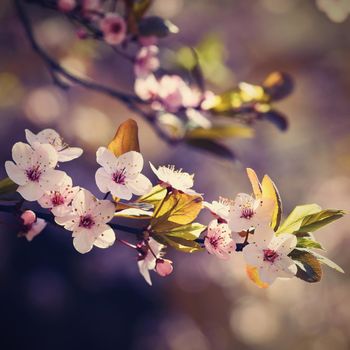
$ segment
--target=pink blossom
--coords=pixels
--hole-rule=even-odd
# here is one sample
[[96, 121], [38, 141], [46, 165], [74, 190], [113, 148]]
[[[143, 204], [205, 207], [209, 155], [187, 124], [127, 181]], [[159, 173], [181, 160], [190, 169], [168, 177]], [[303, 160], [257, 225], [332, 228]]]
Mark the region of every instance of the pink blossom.
[[104, 40], [111, 45], [116, 45], [122, 43], [125, 38], [126, 34], [126, 30], [127, 30], [125, 21], [122, 17], [115, 13], [107, 13], [105, 17], [101, 20], [100, 24], [100, 28], [103, 33]]
[[159, 51], [157, 46], [152, 45], [154, 46], [149, 46], [141, 48], [137, 55], [136, 60], [134, 67], [134, 71], [136, 76], [139, 77], [146, 76], [148, 75], [159, 68], [159, 60], [157, 56]]
[[76, 0], [58, 0], [58, 1], [57, 5], [59, 10], [63, 12], [69, 12], [73, 10], [76, 6]]
[[220, 223], [216, 220], [212, 220], [208, 225], [207, 234], [204, 240], [205, 247], [210, 254], [213, 254], [222, 259], [228, 259], [231, 252], [235, 250], [236, 246], [235, 242], [232, 238], [230, 229], [226, 223]]
[[157, 259], [156, 264], [156, 271], [160, 276], [165, 277], [171, 274], [173, 270], [172, 261], [165, 259]]
[[99, 11], [101, 8], [101, 1], [99, 0], [82, 0], [82, 6], [83, 12], [92, 12]]
[[21, 218], [23, 222], [23, 228], [21, 232], [20, 231], [19, 236], [25, 236], [28, 241], [32, 241], [34, 237], [41, 233], [46, 226], [47, 224], [44, 219], [37, 218], [34, 212], [30, 210], [27, 210], [22, 213]]

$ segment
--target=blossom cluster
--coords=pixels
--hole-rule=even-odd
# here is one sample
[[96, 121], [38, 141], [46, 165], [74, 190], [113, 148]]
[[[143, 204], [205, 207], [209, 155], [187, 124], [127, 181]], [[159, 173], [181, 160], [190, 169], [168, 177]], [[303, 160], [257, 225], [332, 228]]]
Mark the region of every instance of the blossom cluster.
[[[323, 210], [315, 205], [297, 207], [295, 212], [280, 225], [281, 208], [279, 194], [270, 178], [265, 176], [261, 184], [252, 168], [247, 170], [255, 194], [239, 193], [234, 199], [222, 198], [210, 203], [203, 200], [203, 195], [193, 189], [195, 176], [171, 166], [155, 166], [150, 162], [150, 168], [159, 180], [155, 187], [143, 173], [144, 161], [141, 153], [133, 149], [117, 147], [119, 141], [135, 134], [131, 130], [135, 122], [127, 121], [120, 126], [113, 141], [114, 147], [99, 147], [96, 153], [96, 161], [100, 165], [95, 174], [96, 185], [105, 196], [102, 200], [98, 199], [87, 189], [75, 185], [66, 172], [57, 169], [59, 163], [71, 161], [83, 155], [82, 149], [67, 145], [55, 130], [47, 129], [35, 134], [26, 129], [25, 135], [28, 143], [16, 142], [12, 149], [12, 161], [6, 161], [5, 168], [9, 177], [17, 187], [16, 191], [27, 201], [37, 201], [41, 207], [51, 211], [53, 218], [52, 223], [63, 227], [72, 233], [74, 248], [81, 253], [88, 253], [93, 247], [108, 248], [117, 240], [136, 250], [139, 270], [147, 282], [151, 284], [150, 271], [153, 270], [163, 277], [173, 273], [173, 261], [164, 258], [166, 247], [173, 247], [183, 252], [206, 251], [211, 255], [227, 261], [235, 252], [241, 252], [246, 262], [248, 275], [259, 286], [271, 285], [277, 278], [303, 277], [303, 261], [299, 254], [315, 257], [307, 248], [311, 246], [318, 248], [318, 243], [308, 233], [343, 215], [342, 211]], [[30, 241], [46, 227], [47, 223], [40, 217], [40, 213], [20, 209], [21, 228], [19, 235], [24, 236]], [[145, 226], [140, 231], [113, 223], [113, 218], [118, 222], [124, 218], [145, 220]], [[193, 222], [203, 208], [213, 217], [207, 226]], [[118, 230], [135, 234], [135, 244], [115, 237]], [[307, 278], [319, 278], [313, 275]]]

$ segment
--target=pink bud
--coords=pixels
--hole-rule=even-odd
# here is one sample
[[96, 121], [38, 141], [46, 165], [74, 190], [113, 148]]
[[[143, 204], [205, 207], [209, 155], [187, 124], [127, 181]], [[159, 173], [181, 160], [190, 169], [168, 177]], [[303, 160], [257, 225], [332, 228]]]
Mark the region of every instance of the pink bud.
[[172, 261], [165, 259], [157, 259], [156, 264], [156, 271], [160, 276], [165, 277], [171, 274], [173, 270]]
[[76, 30], [76, 34], [79, 39], [83, 39], [82, 40], [87, 38], [88, 36], [88, 35], [87, 31], [83, 28], [79, 28]]
[[29, 210], [27, 210], [22, 213], [21, 218], [23, 220], [23, 224], [27, 226], [32, 225], [36, 220], [36, 215], [33, 211]]
[[76, 0], [58, 0], [58, 1], [57, 5], [59, 10], [63, 12], [69, 12], [73, 10], [76, 6]]
[[121, 43], [125, 39], [127, 28], [125, 21], [122, 17], [115, 13], [107, 13], [100, 23], [100, 28], [103, 33], [104, 40], [111, 45], [116, 45]]

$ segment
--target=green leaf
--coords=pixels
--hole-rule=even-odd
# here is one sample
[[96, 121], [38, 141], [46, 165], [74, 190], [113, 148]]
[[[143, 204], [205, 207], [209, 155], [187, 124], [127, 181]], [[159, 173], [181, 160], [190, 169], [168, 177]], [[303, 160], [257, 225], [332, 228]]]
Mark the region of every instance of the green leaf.
[[163, 231], [157, 230], [156, 234], [165, 234], [169, 237], [175, 237], [182, 238], [188, 240], [193, 240], [197, 239], [200, 235], [206, 228], [206, 226], [198, 223], [191, 223], [193, 224], [183, 225], [177, 225], [172, 228], [171, 227], [168, 231], [163, 229]]
[[160, 243], [166, 245], [168, 245], [182, 252], [189, 253], [191, 253], [204, 250], [199, 243], [196, 242], [192, 240], [187, 240], [177, 237], [173, 237], [163, 236], [153, 235], [155, 236], [151, 236]]
[[344, 216], [345, 212], [342, 210], [330, 209], [326, 209], [328, 210], [323, 210], [319, 212], [308, 216], [304, 218], [304, 219], [299, 230], [301, 232], [312, 232], [338, 219]]
[[315, 204], [310, 204], [306, 205], [296, 206], [295, 208], [281, 225], [277, 231], [276, 234], [287, 233], [293, 233], [299, 230], [301, 226], [303, 221], [307, 216], [320, 212], [321, 210], [320, 206], [319, 206]]
[[324, 249], [321, 244], [312, 239], [303, 237], [298, 237], [297, 242], [297, 248], [317, 249], [325, 250]]
[[233, 151], [226, 146], [216, 141], [209, 139], [187, 139], [186, 141], [189, 145], [202, 151], [204, 151], [225, 160], [235, 161], [236, 157]]
[[166, 20], [160, 17], [154, 16], [150, 16], [152, 17], [147, 17], [142, 19], [139, 24], [139, 31], [142, 36], [150, 36], [165, 37], [171, 33], [178, 33], [179, 31], [178, 27], [168, 20]]
[[152, 188], [151, 192], [138, 198], [137, 202], [146, 203], [150, 204], [154, 206], [158, 203], [165, 197], [167, 192], [166, 188], [159, 186], [161, 185], [157, 185]]
[[217, 139], [237, 137], [244, 138], [250, 138], [254, 136], [254, 131], [250, 127], [242, 125], [236, 124], [238, 125], [218, 126], [206, 129], [204, 128], [197, 128], [192, 130], [186, 134], [186, 137], [192, 139]]
[[310, 252], [304, 250], [294, 249], [289, 255], [297, 265], [297, 272], [296, 277], [308, 282], [312, 283], [321, 281], [322, 276], [322, 271], [320, 263], [316, 257]]
[[9, 177], [0, 180], [0, 196], [9, 194], [14, 193], [15, 193], [18, 187], [18, 185], [14, 183]]
[[198, 195], [191, 195], [179, 192], [170, 193], [167, 197], [157, 205], [154, 211], [154, 215], [151, 221], [152, 230], [157, 231], [168, 230], [169, 226], [168, 222], [182, 225], [186, 225], [192, 222], [198, 215], [202, 208], [202, 197]]
[[339, 272], [344, 273], [344, 270], [338, 265], [334, 262], [327, 258], [315, 252], [312, 252], [312, 254], [316, 257], [319, 262], [328, 266], [329, 267], [334, 269]]

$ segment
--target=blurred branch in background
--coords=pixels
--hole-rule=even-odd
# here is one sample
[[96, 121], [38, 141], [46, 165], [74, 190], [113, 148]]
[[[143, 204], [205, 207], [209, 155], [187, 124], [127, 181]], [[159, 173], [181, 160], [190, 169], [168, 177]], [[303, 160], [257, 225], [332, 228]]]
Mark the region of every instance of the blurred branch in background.
[[[155, 16], [144, 16], [153, 1], [146, 0], [121, 2], [124, 8], [123, 18], [115, 13], [106, 12], [102, 7], [86, 10], [82, 4], [73, 2], [71, 9], [62, 8], [61, 1], [39, 0], [26, 1], [63, 14], [78, 28], [77, 33], [80, 40], [88, 37], [102, 41], [130, 63], [134, 65], [135, 79], [135, 94], [126, 93], [100, 84], [92, 80], [77, 76], [65, 68], [55, 59], [46, 52], [36, 39], [24, 4], [25, 0], [15, 0], [18, 15], [33, 49], [45, 63], [56, 85], [65, 90], [73, 83], [82, 87], [111, 97], [121, 102], [131, 110], [149, 122], [159, 137], [170, 145], [184, 142], [193, 147], [210, 153], [220, 158], [231, 160], [235, 159], [235, 153], [221, 141], [230, 138], [250, 138], [254, 134], [251, 126], [258, 120], [270, 121], [283, 131], [289, 126], [286, 117], [274, 109], [273, 102], [284, 98], [292, 92], [293, 83], [288, 74], [277, 72], [270, 74], [261, 86], [240, 82], [238, 86], [218, 94], [205, 89], [205, 80], [211, 81], [213, 63], [216, 68], [224, 69], [226, 76], [230, 70], [223, 63], [223, 53], [217, 41], [212, 38], [193, 48], [183, 47], [175, 54], [177, 66], [184, 72], [190, 73], [191, 82], [185, 82], [180, 75], [169, 73], [159, 68], [158, 54], [157, 40], [171, 33], [177, 33], [179, 29], [168, 20]], [[125, 51], [129, 44], [135, 44], [139, 50], [136, 56]], [[124, 27], [126, 27], [124, 37], [116, 42], [117, 34], [112, 31]], [[212, 51], [218, 52], [213, 57]], [[145, 76], [144, 68], [148, 69]]]

